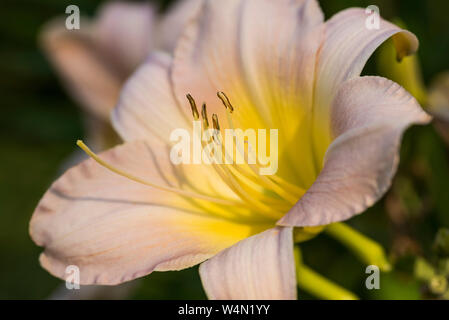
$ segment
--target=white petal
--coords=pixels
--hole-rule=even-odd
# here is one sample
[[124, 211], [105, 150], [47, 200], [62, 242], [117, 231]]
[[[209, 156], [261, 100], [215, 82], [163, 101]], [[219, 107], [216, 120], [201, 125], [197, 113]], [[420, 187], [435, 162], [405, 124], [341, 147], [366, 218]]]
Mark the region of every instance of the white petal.
[[268, 230], [244, 240], [243, 240], [200, 265], [200, 273], [204, 288], [210, 299], [218, 299], [249, 300], [296, 299], [296, 284], [295, 267], [293, 255], [293, 247], [292, 228], [278, 228]]
[[429, 122], [430, 118], [420, 107], [416, 100], [400, 86], [393, 82], [384, 78], [376, 77], [362, 77], [346, 81], [340, 88], [332, 105], [332, 128], [333, 134], [336, 138], [327, 151], [324, 163], [324, 167], [314, 184], [289, 212], [278, 224], [286, 226], [312, 226], [323, 225], [348, 219], [362, 212], [377, 201], [389, 188], [399, 160], [399, 152], [401, 137], [406, 128], [413, 124], [424, 124]]
[[380, 18], [379, 29], [370, 29], [366, 27], [367, 16], [365, 9], [351, 8], [338, 13], [326, 22], [326, 35], [319, 55], [317, 64], [316, 85], [314, 105], [315, 128], [314, 132], [318, 159], [322, 159], [331, 139], [329, 128], [330, 118], [329, 110], [333, 99], [340, 85], [347, 80], [359, 76], [367, 61], [377, 47], [392, 36], [399, 56], [415, 53], [418, 47], [418, 41], [414, 35]]
[[156, 9], [147, 3], [142, 3], [122, 2], [116, 1], [107, 3], [100, 10], [98, 18], [95, 25], [95, 40], [98, 44], [100, 50], [106, 59], [118, 66], [123, 76], [128, 76], [139, 64], [143, 62], [150, 51], [154, 46], [154, 31], [156, 20]]
[[67, 30], [63, 19], [57, 19], [46, 25], [41, 34], [41, 43], [47, 55], [59, 74], [60, 74], [64, 84], [74, 99], [91, 114], [104, 121], [108, 121], [110, 111], [115, 105], [117, 101], [122, 81], [122, 78], [118, 75], [114, 66], [106, 64], [103, 59], [98, 53], [97, 47], [94, 44], [92, 27], [88, 21], [82, 21], [83, 25], [83, 29], [73, 31]]
[[[241, 224], [199, 200], [187, 199], [176, 194], [140, 184], [111, 172], [90, 159], [68, 171], [52, 185], [38, 205], [30, 222], [30, 233], [33, 241], [46, 248], [40, 258], [42, 266], [52, 274], [63, 279], [67, 276], [66, 269], [69, 265], [76, 265], [80, 271], [80, 284], [98, 284], [111, 285], [135, 279], [155, 271], [177, 270], [193, 266], [241, 240], [268, 227], [248, 224]], [[100, 155], [101, 158], [118, 168], [143, 179], [165, 187], [186, 187], [187, 182], [180, 179], [175, 173], [164, 150], [154, 148], [143, 142], [134, 142], [117, 147]], [[195, 179], [204, 180], [202, 176], [196, 172]]]
[[167, 12], [163, 14], [157, 26], [155, 37], [157, 42], [157, 48], [172, 53], [175, 48], [178, 40], [187, 25], [198, 13], [203, 3], [203, 0], [180, 0], [173, 4]]
[[169, 80], [169, 68], [171, 61], [169, 54], [159, 53], [154, 53], [149, 56], [147, 60], [130, 78], [125, 85], [122, 92], [117, 106], [112, 113], [112, 120], [114, 127], [125, 141], [154, 138], [169, 143], [171, 132], [176, 129], [183, 128], [189, 129], [192, 125], [180, 110], [172, 94], [171, 86]]

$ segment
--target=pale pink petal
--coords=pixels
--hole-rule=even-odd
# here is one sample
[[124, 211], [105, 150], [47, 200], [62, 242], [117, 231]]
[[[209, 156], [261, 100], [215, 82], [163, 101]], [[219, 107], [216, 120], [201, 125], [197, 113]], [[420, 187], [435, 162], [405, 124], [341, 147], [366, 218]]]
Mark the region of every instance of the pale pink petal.
[[[207, 0], [196, 21], [187, 27], [176, 48], [173, 70], [173, 80], [176, 95], [185, 105], [184, 96], [189, 92], [201, 102], [206, 102], [213, 113], [224, 114], [223, 107], [216, 97], [216, 92], [220, 90], [226, 92], [239, 108], [240, 113], [249, 113], [253, 111], [260, 113], [267, 112], [269, 102], [262, 90], [265, 84], [272, 91], [285, 89], [283, 81], [287, 81], [292, 76], [295, 80], [304, 82], [304, 100], [312, 94], [310, 89], [313, 73], [313, 65], [319, 41], [308, 41], [310, 34], [316, 32], [317, 26], [321, 26], [323, 17], [316, 1], [297, 0], [293, 1], [282, 0], [275, 2], [267, 0], [247, 0], [213, 1]], [[268, 92], [267, 95], [281, 95], [286, 99], [290, 98], [286, 93]], [[262, 120], [270, 121], [265, 113]], [[298, 73], [292, 75], [294, 69]], [[269, 77], [270, 83], [266, 83]], [[297, 66], [303, 69], [298, 70]]]
[[420, 107], [416, 100], [412, 96], [396, 83], [381, 77], [362, 77], [349, 80], [340, 87], [333, 102], [331, 113], [332, 129], [334, 140], [327, 151], [324, 163], [324, 167], [314, 184], [289, 212], [278, 224], [286, 226], [317, 226], [345, 220], [362, 212], [377, 201], [386, 191], [396, 170], [399, 159], [400, 140], [405, 129], [413, 124], [424, 124], [429, 122], [430, 118]]
[[187, 25], [198, 13], [203, 3], [203, 0], [180, 0], [175, 3], [168, 11], [163, 13], [157, 25], [157, 28], [155, 32], [155, 40], [157, 44], [157, 48], [169, 52], [173, 52], [179, 38]]
[[103, 120], [109, 121], [109, 113], [116, 103], [122, 83], [139, 63], [143, 62], [150, 49], [151, 34], [154, 22], [154, 10], [149, 4], [142, 4], [119, 2], [110, 2], [100, 10], [99, 17], [93, 21], [82, 19], [80, 30], [66, 30], [64, 19], [57, 19], [47, 24], [41, 33], [41, 43], [47, 55], [55, 66], [68, 90], [77, 101], [91, 113]]
[[[323, 15], [316, 1], [312, 0], [245, 0], [213, 1], [207, 0], [196, 22], [187, 27], [176, 48], [172, 76], [175, 95], [188, 113], [189, 109], [184, 97], [186, 93], [191, 93], [200, 103], [206, 102], [210, 113], [217, 113], [223, 127], [228, 127], [225, 109], [215, 95], [218, 90], [226, 93], [237, 109], [232, 115], [235, 126], [243, 129], [250, 128], [274, 128], [279, 130], [281, 150], [289, 153], [293, 148], [293, 143], [289, 138], [302, 134], [297, 131], [309, 132], [308, 127], [312, 97], [315, 63], [323, 29]], [[308, 156], [310, 147], [307, 143], [310, 139], [296, 139], [306, 144], [294, 147], [303, 150], [302, 165], [305, 169], [300, 172], [292, 172], [289, 177], [296, 174], [299, 181], [306, 185], [312, 182], [313, 174], [305, 177], [303, 173], [314, 172], [306, 167], [313, 167], [313, 159]], [[281, 162], [283, 166], [289, 164], [289, 160]], [[284, 168], [280, 168], [281, 176]]]
[[188, 129], [193, 125], [191, 124], [192, 116], [188, 121], [185, 116], [180, 110], [172, 94], [171, 87], [169, 80], [169, 68], [171, 61], [169, 54], [159, 53], [153, 53], [147, 60], [130, 78], [125, 85], [122, 92], [117, 106], [112, 113], [112, 123], [117, 131], [125, 141], [144, 139], [155, 137], [167, 143], [170, 143], [170, 135], [172, 131], [178, 128], [184, 128]]
[[144, 61], [147, 55], [154, 46], [153, 36], [156, 20], [156, 9], [148, 3], [137, 3], [118, 1], [108, 2], [101, 8], [95, 26], [95, 39], [103, 55], [113, 64], [117, 65], [120, 69], [121, 74], [125, 77], [129, 75], [140, 63]]
[[[80, 268], [80, 284], [98, 284], [113, 285], [146, 275], [154, 271], [177, 270], [192, 266], [214, 255], [218, 252], [251, 235], [268, 227], [260, 225], [234, 223], [233, 214], [226, 216], [215, 207], [202, 200], [188, 199], [169, 192], [140, 184], [111, 172], [90, 159], [69, 170], [51, 186], [37, 207], [30, 222], [30, 233], [33, 241], [46, 248], [40, 258], [42, 266], [55, 276], [64, 279], [67, 265], [75, 265]], [[117, 147], [99, 156], [118, 168], [138, 177], [166, 187], [170, 186], [187, 188], [186, 182], [180, 179], [171, 165], [165, 150], [150, 148], [145, 142], [134, 142]], [[202, 176], [198, 174], [195, 178], [202, 180]]]
[[200, 273], [203, 286], [209, 298], [214, 299], [253, 300], [296, 299], [296, 287], [295, 264], [293, 256], [293, 240], [291, 228], [281, 228], [277, 227], [243, 240], [200, 265]]
[[399, 57], [414, 53], [418, 47], [418, 41], [414, 35], [380, 18], [379, 29], [370, 29], [366, 27], [367, 15], [364, 8], [351, 8], [338, 13], [326, 22], [326, 35], [319, 55], [317, 64], [316, 85], [314, 105], [314, 133], [318, 159], [322, 159], [331, 139], [329, 128], [330, 119], [329, 110], [332, 101], [341, 83], [349, 79], [359, 76], [367, 61], [377, 47], [392, 36]]
[[56, 71], [60, 74], [64, 84], [74, 99], [89, 112], [98, 118], [104, 121], [108, 121], [110, 111], [116, 103], [121, 85], [122, 80], [114, 68], [104, 62], [104, 60], [99, 54], [93, 39], [93, 31], [91, 26], [88, 21], [81, 21], [83, 27], [79, 30], [66, 30], [64, 19], [58, 19], [51, 22], [45, 26], [41, 34], [41, 44], [50, 60], [55, 67]]

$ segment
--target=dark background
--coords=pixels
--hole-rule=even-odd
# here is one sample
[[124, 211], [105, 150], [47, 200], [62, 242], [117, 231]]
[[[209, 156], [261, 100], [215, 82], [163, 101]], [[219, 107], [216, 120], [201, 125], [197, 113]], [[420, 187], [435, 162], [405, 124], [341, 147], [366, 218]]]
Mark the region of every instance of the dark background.
[[[51, 276], [39, 266], [38, 256], [41, 251], [30, 239], [28, 232], [28, 222], [39, 199], [59, 173], [61, 163], [76, 149], [75, 140], [84, 136], [80, 108], [67, 96], [51, 67], [37, 46], [37, 36], [43, 23], [53, 17], [63, 15], [67, 5], [78, 4], [82, 15], [93, 15], [101, 1], [47, 0], [2, 0], [0, 6], [0, 164], [0, 299], [30, 299], [47, 297], [63, 282]], [[413, 271], [414, 256], [423, 256], [431, 262], [437, 261], [432, 245], [438, 228], [449, 227], [449, 150], [431, 126], [410, 129], [407, 133], [402, 148], [402, 158], [399, 172], [388, 195], [366, 213], [351, 220], [349, 224], [383, 244], [396, 264], [395, 271], [381, 276], [381, 290], [368, 291], [364, 285], [365, 277], [364, 266], [346, 249], [325, 235], [320, 235], [302, 246], [306, 263], [327, 277], [367, 299], [408, 299], [429, 298], [425, 284], [417, 280]], [[327, 19], [338, 11], [351, 6], [367, 7], [372, 4], [379, 6], [383, 17], [389, 19], [400, 17], [420, 41], [419, 55], [425, 80], [428, 84], [436, 74], [449, 68], [449, 0], [407, 0], [385, 1], [323, 0], [321, 4]], [[129, 298], [168, 299], [205, 299], [196, 267], [182, 272], [155, 273], [143, 279]], [[363, 73], [376, 74], [375, 59], [371, 59]], [[172, 1], [159, 1], [164, 10]], [[300, 298], [313, 298], [301, 291]]]

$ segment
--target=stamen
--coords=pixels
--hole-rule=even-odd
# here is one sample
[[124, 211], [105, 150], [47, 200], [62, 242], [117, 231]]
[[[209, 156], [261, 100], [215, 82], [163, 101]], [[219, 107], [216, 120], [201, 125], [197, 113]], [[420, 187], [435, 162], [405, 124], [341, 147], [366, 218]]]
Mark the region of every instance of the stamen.
[[257, 196], [258, 194], [253, 191], [252, 193], [248, 193], [229, 171], [226, 167], [222, 166], [216, 166], [217, 172], [233, 191], [242, 199], [247, 203], [248, 203], [255, 207], [258, 212], [266, 217], [274, 219], [278, 219], [282, 216], [282, 212], [277, 211], [276, 209], [265, 204], [259, 200]]
[[[276, 184], [272, 181], [266, 176], [260, 175], [258, 173], [260, 168], [259, 165], [255, 164], [250, 164], [248, 163], [246, 164], [255, 175], [259, 178], [258, 182], [262, 185], [269, 190], [270, 190], [277, 194], [282, 198], [292, 204], [295, 204], [299, 198], [297, 195], [291, 194], [287, 192], [288, 190], [281, 187]], [[245, 150], [243, 155], [245, 158], [248, 156], [246, 151]], [[237, 167], [236, 165], [237, 170], [239, 169], [238, 165]], [[251, 177], [249, 174], [247, 177]]]
[[[270, 177], [261, 176], [258, 172], [260, 168], [258, 164], [247, 164], [243, 166], [239, 166], [233, 163], [230, 167], [213, 164], [214, 169], [217, 173], [234, 193], [240, 197], [241, 202], [225, 199], [219, 199], [172, 188], [159, 187], [111, 167], [106, 166], [103, 160], [102, 166], [103, 165], [114, 172], [136, 181], [150, 186], [185, 195], [191, 198], [197, 198], [204, 199], [211, 202], [230, 205], [255, 209], [260, 214], [265, 217], [276, 218], [286, 210], [293, 204], [304, 194], [304, 190], [288, 183], [282, 179], [276, 176]], [[226, 115], [228, 121], [231, 129], [235, 128], [232, 120], [231, 113], [235, 110], [229, 99], [224, 92], [217, 92], [217, 96], [221, 101], [227, 110]], [[220, 125], [217, 114], [212, 114], [212, 125], [215, 131], [212, 137], [214, 142], [223, 148], [225, 158], [230, 158], [219, 138]], [[203, 134], [209, 135], [206, 131], [210, 126], [207, 113], [206, 103], [202, 103], [201, 116], [203, 123]], [[191, 94], [186, 95], [191, 107], [193, 118], [198, 121], [199, 115], [196, 103]], [[266, 194], [258, 188], [261, 188], [274, 193], [273, 195]], [[243, 146], [236, 145], [238, 151], [240, 154]], [[243, 148], [243, 157], [246, 158], [248, 152]], [[91, 156], [98, 162], [102, 160], [97, 158], [88, 153]], [[205, 146], [203, 141], [203, 147], [211, 147]], [[248, 143], [245, 139], [244, 143]]]
[[214, 129], [219, 131], [220, 129], [220, 127], [217, 114], [213, 114], [212, 117], [213, 127]]
[[279, 198], [264, 192], [264, 190], [270, 190], [266, 183], [251, 174], [246, 173], [240, 170], [238, 166], [234, 164], [230, 165], [232, 166], [227, 166], [229, 173], [233, 175], [247, 192], [257, 198], [262, 202], [269, 205], [277, 205], [275, 207], [278, 211], [287, 210], [291, 207], [290, 203], [287, 203], [284, 198], [280, 197]]
[[124, 177], [139, 183], [168, 192], [173, 192], [186, 197], [198, 199], [229, 206], [242, 206], [242, 202], [238, 201], [212, 197], [183, 190], [171, 187], [161, 186], [137, 177], [131, 174], [114, 167], [110, 164], [100, 158], [87, 146], [81, 140], [77, 140], [77, 145], [100, 165], [117, 174]]
[[224, 92], [217, 92], [217, 94], [218, 98], [222, 101], [223, 105], [229, 110], [231, 114], [234, 110], [234, 108], [230, 102], [230, 101]]
[[203, 102], [201, 114], [202, 116], [204, 128], [209, 128], [209, 123], [207, 115], [206, 104], [204, 103]]
[[[218, 165], [213, 163], [213, 167], [217, 173], [233, 192], [237, 195], [248, 205], [252, 206], [252, 210], [256, 210], [258, 213], [267, 218], [274, 219], [279, 219], [282, 213], [277, 211], [272, 207], [268, 206], [257, 200], [259, 194], [255, 193], [250, 195], [246, 192], [245, 192], [232, 174], [227, 167], [222, 165]], [[207, 131], [204, 131], [204, 133], [209, 140], [210, 137]], [[210, 148], [210, 145], [205, 145], [203, 140], [203, 148]], [[217, 143], [215, 139], [213, 140]]]
[[274, 176], [266, 176], [271, 180], [272, 180], [286, 190], [290, 191], [293, 194], [297, 196], [298, 196], [298, 198], [305, 194], [306, 190], [299, 187], [295, 185], [290, 183], [276, 175], [272, 175]]
[[[254, 165], [246, 164], [248, 168], [252, 171], [255, 176], [259, 178], [259, 183], [261, 183], [268, 189], [273, 191], [286, 200], [292, 204], [296, 203], [300, 196], [301, 196], [306, 192], [299, 188], [293, 186], [289, 186], [284, 183], [282, 184], [283, 180], [276, 176], [271, 177], [261, 176], [258, 173], [259, 165]], [[230, 114], [230, 109], [229, 112], [226, 114], [232, 129], [235, 129]], [[243, 172], [239, 166], [234, 166], [239, 172], [245, 176], [245, 172]], [[274, 177], [278, 178], [276, 183], [283, 186], [280, 187], [274, 183], [273, 184], [272, 178]], [[239, 154], [242, 149], [242, 146], [237, 145], [237, 149]], [[248, 152], [244, 151], [243, 157], [246, 158]], [[235, 138], [233, 142], [236, 142]], [[244, 141], [246, 144], [247, 140]], [[282, 180], [282, 182], [279, 181]]]
[[186, 96], [190, 104], [194, 120], [198, 120], [199, 119], [199, 115], [195, 100], [193, 98], [190, 94], [187, 94]]
[[218, 120], [218, 117], [215, 113], [214, 115], [213, 113], [212, 118], [213, 127], [215, 131], [213, 135], [213, 136], [214, 141], [221, 145], [221, 141], [218, 136], [219, 135], [220, 127]]
[[[275, 208], [265, 205], [268, 203], [274, 204], [259, 190], [255, 190], [258, 188], [250, 187], [249, 189], [243, 187], [249, 182], [243, 183], [242, 179], [243, 177], [254, 181], [252, 176], [250, 175], [253, 171], [259, 179], [254, 182], [270, 187], [275, 186], [273, 191], [281, 196], [285, 200], [286, 196], [288, 197], [285, 192], [272, 182], [265, 177], [257, 174], [255, 169], [251, 168], [250, 164], [245, 164], [250, 167], [250, 172], [245, 172], [238, 166], [234, 164], [230, 166], [223, 166], [213, 165], [217, 172], [233, 191], [243, 200], [248, 203], [250, 203], [258, 209], [260, 214], [267, 215], [272, 218], [277, 214]], [[226, 158], [231, 158], [221, 143], [216, 140], [214, 135], [213, 137], [215, 142], [222, 146], [222, 151]], [[219, 130], [218, 117], [215, 113], [213, 116], [214, 128]], [[274, 199], [273, 199], [276, 204], [276, 208], [278, 209], [282, 206]], [[293, 201], [290, 196], [290, 201]], [[277, 213], [282, 214], [282, 211]], [[266, 183], [267, 180], [270, 183]], [[295, 199], [294, 204], [297, 199]]]

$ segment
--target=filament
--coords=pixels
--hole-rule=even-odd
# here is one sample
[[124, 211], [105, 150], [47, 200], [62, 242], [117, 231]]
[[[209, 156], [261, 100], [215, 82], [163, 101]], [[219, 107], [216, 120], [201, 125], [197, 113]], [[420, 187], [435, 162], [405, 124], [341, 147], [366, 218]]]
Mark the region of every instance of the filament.
[[81, 140], [77, 140], [77, 145], [88, 155], [100, 165], [117, 174], [124, 177], [144, 185], [162, 190], [164, 191], [171, 192], [178, 194], [182, 196], [194, 198], [204, 200], [215, 203], [224, 205], [233, 206], [242, 206], [242, 203], [239, 201], [217, 198], [204, 195], [175, 188], [171, 187], [163, 186], [158, 185], [135, 176], [131, 174], [116, 168], [99, 157], [86, 145]]

